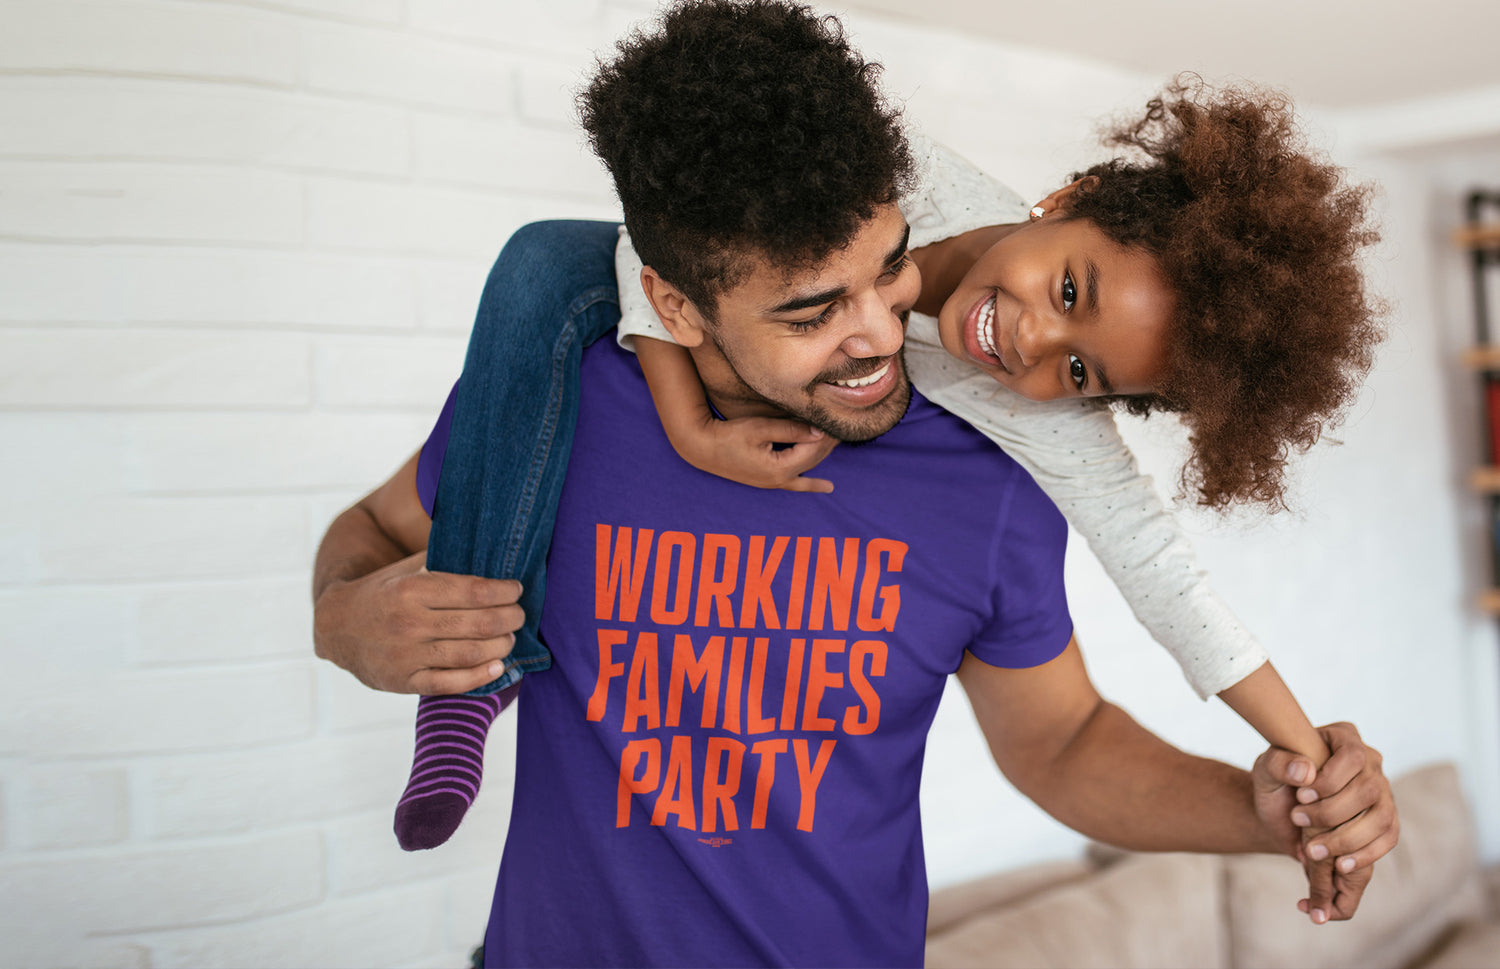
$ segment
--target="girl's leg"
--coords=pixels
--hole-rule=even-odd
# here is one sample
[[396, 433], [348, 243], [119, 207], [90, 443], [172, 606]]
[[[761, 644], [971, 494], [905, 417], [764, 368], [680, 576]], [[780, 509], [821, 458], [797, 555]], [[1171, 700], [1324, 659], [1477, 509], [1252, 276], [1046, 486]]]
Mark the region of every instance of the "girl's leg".
[[437, 493], [427, 563], [430, 570], [521, 580], [525, 619], [502, 677], [468, 697], [424, 697], [419, 704], [413, 773], [395, 814], [397, 838], [407, 850], [435, 847], [452, 835], [477, 792], [482, 774], [483, 740], [490, 724], [509, 700], [495, 701], [492, 695], [517, 685], [523, 675], [548, 669], [552, 659], [537, 634], [545, 591], [544, 567], [570, 451], [579, 398], [579, 367], [583, 347], [614, 328], [619, 316], [613, 257], [618, 227], [607, 222], [543, 222], [525, 226], [511, 238], [495, 263], [485, 287], [459, 385]]
[[405, 791], [396, 808], [394, 829], [402, 849], [410, 851], [435, 847], [445, 842], [455, 831], [478, 792], [482, 777], [483, 758], [488, 729], [501, 712], [513, 701], [520, 688], [519, 682], [498, 694], [424, 697], [419, 701], [413, 762]]

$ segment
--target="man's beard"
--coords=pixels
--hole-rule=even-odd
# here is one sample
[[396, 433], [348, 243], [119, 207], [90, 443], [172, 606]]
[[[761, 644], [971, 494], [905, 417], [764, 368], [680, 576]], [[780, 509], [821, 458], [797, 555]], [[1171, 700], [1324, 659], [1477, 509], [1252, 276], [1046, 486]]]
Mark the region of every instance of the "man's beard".
[[855, 445], [870, 442], [895, 427], [905, 415], [911, 405], [912, 391], [904, 360], [904, 346], [887, 360], [899, 369], [900, 384], [886, 399], [855, 416], [832, 412], [812, 398], [817, 385], [832, 380], [846, 380], [867, 375], [871, 370], [866, 367], [863, 373], [852, 367], [822, 373], [806, 387], [807, 399], [796, 402], [774, 399], [757, 391], [744, 379], [732, 353], [710, 333], [709, 338], [716, 348], [735, 381], [735, 387], [719, 389], [721, 394], [743, 402], [768, 404], [781, 410], [789, 418], [807, 423], [843, 443]]

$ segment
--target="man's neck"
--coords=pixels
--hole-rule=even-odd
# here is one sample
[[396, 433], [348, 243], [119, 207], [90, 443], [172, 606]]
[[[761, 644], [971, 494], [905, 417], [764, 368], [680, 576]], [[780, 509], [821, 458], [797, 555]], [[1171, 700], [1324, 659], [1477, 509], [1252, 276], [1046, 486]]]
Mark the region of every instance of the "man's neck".
[[705, 341], [704, 345], [692, 350], [693, 359], [710, 406], [718, 416], [727, 419], [755, 416], [783, 418], [788, 416], [786, 412], [763, 398], [742, 381], [710, 341]]

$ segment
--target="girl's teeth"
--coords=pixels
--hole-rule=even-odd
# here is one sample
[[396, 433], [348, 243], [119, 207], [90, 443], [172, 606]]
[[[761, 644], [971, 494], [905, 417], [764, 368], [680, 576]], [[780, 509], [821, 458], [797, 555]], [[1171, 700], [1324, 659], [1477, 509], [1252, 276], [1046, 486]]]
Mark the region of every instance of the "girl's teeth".
[[995, 305], [995, 299], [992, 295], [982, 307], [976, 328], [976, 338], [982, 350], [987, 354], [993, 357], [999, 357], [994, 345], [993, 330], [993, 324]]

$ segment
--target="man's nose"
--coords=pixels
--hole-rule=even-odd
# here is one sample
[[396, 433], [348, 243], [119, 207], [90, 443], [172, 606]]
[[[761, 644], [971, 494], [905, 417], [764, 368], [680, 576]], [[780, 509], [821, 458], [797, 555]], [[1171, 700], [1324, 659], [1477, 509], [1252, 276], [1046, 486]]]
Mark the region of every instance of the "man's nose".
[[898, 353], [904, 341], [904, 325], [899, 311], [878, 297], [862, 300], [858, 307], [855, 329], [846, 338], [842, 346], [844, 353], [853, 358], [885, 357]]

